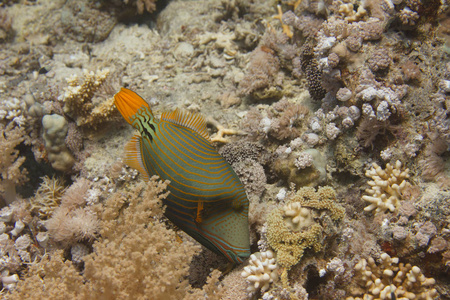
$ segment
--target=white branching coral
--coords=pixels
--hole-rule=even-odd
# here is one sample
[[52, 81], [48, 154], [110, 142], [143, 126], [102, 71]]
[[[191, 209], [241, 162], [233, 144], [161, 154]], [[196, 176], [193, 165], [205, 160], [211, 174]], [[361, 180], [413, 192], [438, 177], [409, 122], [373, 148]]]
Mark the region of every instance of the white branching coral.
[[366, 190], [367, 195], [362, 196], [362, 199], [370, 203], [371, 204], [363, 209], [366, 211], [371, 211], [375, 210], [375, 213], [388, 211], [393, 212], [399, 207], [402, 196], [402, 191], [404, 190], [408, 183], [406, 179], [409, 178], [409, 169], [401, 170], [402, 165], [400, 161], [397, 161], [393, 167], [390, 163], [386, 164], [385, 170], [375, 163], [372, 164], [372, 168], [366, 171], [365, 175], [373, 180], [367, 183], [372, 187]]
[[352, 289], [351, 293], [353, 296], [345, 298], [347, 300], [378, 299], [400, 299], [404, 300], [413, 299], [435, 299], [437, 292], [433, 287], [436, 281], [432, 278], [426, 278], [419, 267], [409, 264], [399, 263], [399, 259], [396, 257], [391, 258], [387, 253], [382, 253], [380, 257], [380, 264], [377, 265], [375, 261], [372, 257], [360, 260], [354, 267], [355, 271], [356, 280], [358, 287]]
[[241, 274], [247, 281], [249, 284], [248, 288], [247, 288], [249, 292], [254, 292], [260, 289], [262, 293], [269, 289], [271, 283], [278, 280], [279, 276], [277, 272], [278, 267], [276, 261], [274, 254], [271, 250], [268, 250], [264, 252], [259, 252], [255, 253], [250, 256], [249, 265], [245, 267], [243, 272]]

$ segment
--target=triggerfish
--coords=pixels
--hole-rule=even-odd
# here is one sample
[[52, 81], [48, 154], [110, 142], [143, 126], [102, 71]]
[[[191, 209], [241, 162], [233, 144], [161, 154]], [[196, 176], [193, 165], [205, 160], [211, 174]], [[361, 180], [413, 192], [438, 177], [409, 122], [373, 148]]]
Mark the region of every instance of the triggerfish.
[[139, 131], [125, 147], [125, 163], [139, 171], [147, 181], [153, 175], [158, 175], [161, 179], [170, 181], [168, 186], [169, 194], [162, 202], [166, 206], [165, 216], [177, 226], [210, 250], [223, 255], [231, 262], [240, 263], [250, 255], [248, 216], [249, 201], [241, 181], [228, 163], [221, 157], [210, 143], [205, 121], [201, 115], [184, 112], [177, 110], [162, 114], [160, 120], [155, 119], [149, 106], [144, 99], [131, 90], [123, 88], [115, 96], [115, 105], [127, 122]]

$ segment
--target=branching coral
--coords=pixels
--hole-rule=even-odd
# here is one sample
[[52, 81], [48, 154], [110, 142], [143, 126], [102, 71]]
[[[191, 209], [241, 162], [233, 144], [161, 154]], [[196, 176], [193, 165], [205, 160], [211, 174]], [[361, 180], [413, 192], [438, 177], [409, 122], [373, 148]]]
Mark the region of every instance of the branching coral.
[[128, 0], [124, 0], [122, 1], [126, 4], [131, 3], [136, 6], [138, 14], [143, 14], [145, 10], [146, 11], [150, 13], [154, 12], [156, 9], [156, 4], [157, 0], [131, 0], [133, 1]]
[[401, 170], [402, 165], [400, 161], [397, 161], [393, 167], [389, 162], [384, 170], [375, 163], [372, 164], [372, 168], [366, 171], [365, 175], [373, 180], [367, 182], [371, 187], [370, 189], [366, 189], [366, 193], [370, 195], [364, 195], [362, 199], [371, 203], [371, 204], [363, 209], [366, 211], [370, 211], [375, 210], [375, 213], [387, 211], [394, 212], [399, 206], [402, 199], [402, 193], [408, 183], [406, 179], [409, 179], [409, 169]]
[[95, 212], [92, 207], [86, 206], [86, 202], [87, 192], [89, 185], [88, 181], [84, 179], [78, 179], [64, 194], [62, 197], [61, 205], [53, 211], [51, 218], [45, 222], [45, 225], [48, 230], [50, 237], [55, 241], [65, 246], [73, 245], [76, 241], [93, 240], [96, 236], [100, 227], [99, 221]]
[[81, 275], [69, 260], [64, 262], [61, 252], [55, 252], [38, 263], [31, 265], [24, 279], [19, 282], [10, 299], [27, 299], [31, 297], [37, 299], [60, 298], [62, 294], [65, 298], [81, 299], [146, 299], [151, 295], [152, 299], [199, 299], [205, 297], [209, 299], [220, 299], [221, 295], [217, 286], [218, 272], [214, 272], [203, 291], [195, 290], [192, 294], [187, 278], [190, 259], [200, 248], [188, 240], [179, 241], [176, 233], [161, 222], [162, 213], [161, 199], [167, 195], [165, 189], [166, 183], [159, 182], [154, 177], [150, 182], [131, 187], [129, 191], [120, 191], [113, 194], [105, 201], [101, 214], [101, 239], [93, 244], [94, 252], [83, 257], [85, 267]]
[[[290, 268], [299, 262], [303, 255], [305, 249], [312, 247], [316, 252], [322, 249], [322, 236], [323, 228], [321, 224], [309, 217], [300, 217], [296, 219], [296, 211], [292, 208], [297, 208], [299, 203], [301, 207], [311, 211], [311, 213], [301, 209], [298, 210], [299, 213], [308, 214], [322, 210], [327, 210], [327, 212], [333, 220], [338, 220], [343, 218], [345, 209], [335, 202], [336, 195], [334, 190], [330, 187], [321, 187], [317, 191], [313, 188], [305, 187], [299, 190], [289, 201], [288, 206], [284, 208], [278, 208], [271, 212], [267, 220], [267, 241], [270, 247], [276, 251], [277, 255], [277, 262], [283, 267]], [[299, 224], [303, 220], [308, 224]], [[299, 221], [297, 225], [294, 220]]]
[[395, 257], [391, 258], [388, 254], [382, 253], [380, 257], [380, 264], [376, 264], [372, 257], [360, 260], [354, 267], [356, 280], [358, 286], [349, 292], [354, 296], [345, 298], [347, 300], [380, 299], [435, 299], [437, 292], [433, 287], [436, 281], [432, 278], [426, 278], [419, 267], [409, 264], [399, 263], [399, 259]]
[[300, 231], [305, 229], [314, 224], [314, 221], [311, 209], [304, 207], [298, 202], [294, 202], [288, 204], [283, 207], [285, 219], [286, 224], [294, 231]]
[[83, 78], [81, 80], [75, 75], [67, 79], [68, 85], [62, 98], [64, 104], [63, 108], [65, 113], [76, 119], [77, 126], [97, 127], [101, 123], [111, 120], [115, 117], [118, 117], [118, 113], [113, 104], [114, 100], [112, 97], [96, 105], [93, 101], [94, 94], [98, 91], [107, 78], [110, 72], [109, 69], [103, 69], [95, 72], [84, 70]]
[[22, 184], [28, 180], [27, 175], [27, 170], [22, 167], [26, 157], [19, 157], [19, 151], [14, 149], [25, 140], [25, 130], [11, 122], [6, 126], [0, 123], [0, 189], [4, 194], [4, 198], [7, 203], [12, 203], [16, 198], [16, 193], [15, 186]]
[[61, 203], [61, 198], [65, 191], [66, 190], [61, 179], [59, 178], [44, 176], [42, 178], [42, 182], [39, 187], [35, 194], [34, 198], [31, 199], [32, 210], [36, 210], [39, 216], [44, 219], [49, 217], [53, 212]]
[[249, 265], [243, 268], [244, 270], [241, 274], [247, 281], [249, 284], [247, 290], [250, 292], [254, 292], [260, 289], [262, 293], [269, 289], [271, 283], [278, 280], [279, 276], [277, 272], [278, 267], [276, 261], [275, 254], [270, 250], [266, 250], [268, 251], [254, 253], [250, 256]]

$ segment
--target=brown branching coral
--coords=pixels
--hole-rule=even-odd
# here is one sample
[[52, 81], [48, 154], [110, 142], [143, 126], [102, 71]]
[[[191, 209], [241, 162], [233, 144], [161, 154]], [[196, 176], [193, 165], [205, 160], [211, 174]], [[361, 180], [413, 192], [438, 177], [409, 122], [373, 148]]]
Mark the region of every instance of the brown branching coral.
[[79, 241], [88, 240], [92, 240], [97, 236], [100, 226], [100, 224], [96, 213], [92, 207], [86, 205], [87, 192], [89, 187], [89, 182], [81, 177], [70, 187], [69, 187], [61, 197], [61, 205], [53, 210], [51, 218], [45, 222], [45, 225], [48, 230], [50, 237], [55, 241], [59, 243], [63, 246], [69, 246]]
[[44, 219], [50, 217], [54, 210], [58, 207], [61, 202], [61, 198], [63, 195], [66, 189], [63, 184], [63, 181], [59, 178], [44, 176], [42, 178], [42, 182], [39, 187], [35, 194], [34, 198], [31, 199], [32, 210], [36, 211], [39, 216]]
[[98, 91], [109, 75], [110, 72], [107, 68], [96, 72], [84, 70], [83, 78], [81, 80], [75, 75], [67, 79], [68, 85], [63, 96], [62, 100], [64, 104], [63, 108], [64, 112], [76, 120], [77, 126], [83, 126], [95, 128], [100, 124], [113, 119], [116, 117], [119, 118], [118, 113], [114, 106], [114, 98], [112, 97], [100, 103], [94, 103], [93, 99], [96, 92]]
[[123, 0], [125, 4], [131, 4], [136, 6], [138, 14], [143, 14], [145, 10], [146, 11], [150, 13], [154, 12], [156, 9], [156, 4], [157, 0], [131, 0], [133, 1], [127, 0]]
[[166, 183], [159, 182], [154, 177], [147, 183], [141, 183], [127, 191], [115, 192], [105, 202], [100, 213], [101, 223], [101, 239], [93, 244], [94, 252], [83, 257], [85, 268], [81, 274], [69, 261], [64, 261], [61, 252], [54, 252], [40, 262], [32, 265], [24, 279], [19, 282], [10, 299], [59, 299], [63, 294], [66, 299], [148, 299], [149, 295], [154, 299], [199, 299], [205, 297], [209, 299], [218, 299], [222, 296], [218, 284], [219, 272], [213, 272], [212, 276], [203, 290], [192, 290], [187, 279], [190, 259], [200, 248], [187, 240], [181, 242], [177, 240], [177, 234], [166, 226], [160, 219], [162, 215], [161, 201], [166, 195]]
[[356, 132], [356, 136], [359, 141], [360, 145], [365, 148], [372, 147], [373, 149], [375, 141], [381, 136], [388, 134], [388, 133], [392, 134], [396, 134], [400, 129], [400, 127], [396, 125], [392, 125], [389, 120], [384, 121], [380, 121], [375, 118], [363, 117], [358, 127]]
[[13, 122], [6, 125], [0, 123], [0, 191], [4, 193], [4, 198], [7, 203], [10, 203], [15, 200], [16, 196], [15, 186], [22, 184], [28, 180], [27, 175], [28, 173], [26, 169], [21, 167], [25, 160], [25, 157], [19, 157], [19, 151], [15, 149], [19, 144], [25, 141], [25, 131], [23, 128], [15, 126]]

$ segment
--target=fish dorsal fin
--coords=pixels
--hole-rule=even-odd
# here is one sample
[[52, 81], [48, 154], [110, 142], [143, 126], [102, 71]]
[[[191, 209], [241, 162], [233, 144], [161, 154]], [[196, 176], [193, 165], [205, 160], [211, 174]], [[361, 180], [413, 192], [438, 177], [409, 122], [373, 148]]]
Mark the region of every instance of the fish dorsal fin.
[[207, 131], [206, 122], [203, 116], [196, 113], [184, 112], [178, 109], [178, 108], [171, 112], [166, 112], [161, 115], [161, 120], [163, 120], [179, 125], [189, 128], [193, 130], [199, 134], [207, 140], [210, 141], [209, 135]]
[[140, 141], [141, 137], [137, 134], [135, 134], [131, 139], [125, 146], [125, 163], [132, 168], [137, 169], [142, 175], [147, 182], [149, 179], [149, 177], [148, 173], [145, 168], [144, 163], [142, 159], [140, 145]]
[[121, 88], [120, 92], [114, 95], [115, 100], [114, 102], [117, 108], [126, 121], [130, 124], [132, 124], [132, 117], [137, 113], [140, 108], [144, 107], [148, 108], [148, 109], [151, 114], [151, 110], [148, 104], [144, 99], [134, 92], [130, 90], [125, 88]]

